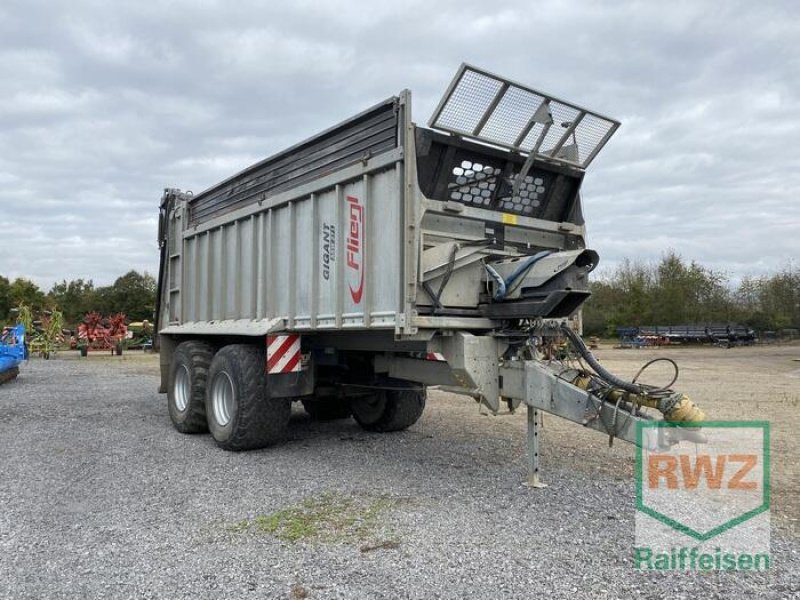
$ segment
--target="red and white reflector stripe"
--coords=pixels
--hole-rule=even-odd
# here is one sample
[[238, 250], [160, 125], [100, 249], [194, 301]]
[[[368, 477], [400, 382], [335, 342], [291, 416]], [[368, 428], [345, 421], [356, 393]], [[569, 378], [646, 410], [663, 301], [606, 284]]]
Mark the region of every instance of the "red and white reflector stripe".
[[447, 362], [447, 360], [443, 354], [438, 352], [413, 352], [408, 354], [413, 358], [431, 361], [436, 361]]
[[295, 372], [302, 370], [301, 357], [301, 344], [300, 335], [293, 334], [291, 335], [273, 335], [267, 336], [267, 374], [275, 374]]

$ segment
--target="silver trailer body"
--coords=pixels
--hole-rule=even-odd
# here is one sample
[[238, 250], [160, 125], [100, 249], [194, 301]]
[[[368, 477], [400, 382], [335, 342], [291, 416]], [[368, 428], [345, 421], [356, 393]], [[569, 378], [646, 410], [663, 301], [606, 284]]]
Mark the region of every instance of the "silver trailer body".
[[[403, 282], [414, 281], [403, 252], [407, 235], [409, 245], [418, 246], [418, 238], [406, 224], [414, 215], [404, 210], [406, 194], [412, 194], [411, 206], [420, 201], [407, 183], [413, 176], [404, 157], [404, 135], [409, 94], [402, 94], [337, 127], [349, 135], [344, 150], [325, 139], [331, 155], [316, 159], [335, 163], [343, 155], [350, 163], [338, 170], [326, 169], [318, 177], [285, 190], [267, 194], [259, 188], [261, 173], [256, 166], [254, 175], [247, 172], [200, 195], [177, 203], [170, 211], [169, 301], [161, 324], [170, 332], [180, 332], [182, 327], [239, 320], [242, 332], [264, 333], [275, 328], [298, 332], [347, 329], [403, 329], [409, 308]], [[378, 149], [358, 143], [363, 139]], [[245, 199], [237, 203], [237, 192]]]
[[[574, 120], [544, 137], [545, 144], [516, 198], [497, 198], [503, 179], [512, 180], [526, 164], [524, 157], [512, 149], [503, 152], [453, 136], [443, 142], [441, 134], [417, 128], [411, 121], [411, 94], [406, 91], [295, 147], [259, 163], [196, 196], [183, 195], [164, 206], [169, 222], [167, 277], [168, 284], [159, 325], [163, 334], [179, 334], [230, 322], [236, 332], [362, 330], [391, 330], [399, 336], [417, 334], [419, 329], [487, 330], [497, 326], [479, 306], [484, 272], [479, 262], [489, 256], [526, 256], [534, 249], [573, 250], [586, 247], [578, 191], [585, 167], [619, 124], [530, 91], [529, 102], [546, 100]], [[535, 116], [534, 104], [516, 111], [489, 103], [484, 125], [500, 139], [476, 136], [501, 147], [503, 128]], [[559, 151], [577, 152], [578, 145], [566, 143], [581, 130], [570, 127], [577, 118], [595, 120], [595, 128], [585, 132], [587, 160], [578, 163], [558, 155]], [[524, 101], [523, 88], [463, 66], [460, 80], [481, 78], [485, 94], [500, 86], [517, 91], [513, 101]], [[451, 310], [432, 310], [432, 301], [422, 285], [436, 289], [444, 277], [453, 241], [461, 244], [440, 303]], [[445, 175], [428, 172], [445, 166], [451, 171]], [[531, 127], [525, 137], [536, 140], [537, 127]], [[490, 247], [468, 245], [491, 240]], [[424, 163], [425, 174], [418, 174], [419, 163]], [[421, 176], [430, 194], [422, 192]]]
[[[197, 195], [168, 189], [162, 198], [160, 227], [161, 261], [157, 322], [161, 342], [162, 390], [170, 393], [170, 413], [179, 431], [199, 430], [209, 412], [209, 425], [219, 444], [234, 450], [252, 446], [252, 441], [228, 441], [224, 429], [244, 394], [234, 364], [265, 360], [265, 397], [302, 399], [307, 408], [332, 395], [363, 397], [365, 388], [377, 389], [352, 412], [361, 425], [386, 432], [414, 422], [422, 410], [392, 409], [381, 418], [369, 412], [410, 401], [425, 404], [404, 385], [442, 385], [472, 396], [497, 413], [502, 397], [512, 410], [522, 403], [580, 422], [584, 411], [618, 411], [576, 387], [545, 400], [540, 391], [560, 386], [562, 380], [535, 362], [535, 340], [544, 340], [554, 321], [572, 318], [588, 295], [587, 275], [597, 263], [597, 254], [587, 249], [579, 192], [585, 170], [619, 125], [616, 121], [467, 65], [462, 65], [426, 129], [411, 122], [411, 92], [405, 91], [308, 140], [263, 161]], [[271, 343], [296, 352], [289, 375], [272, 370], [278, 360], [270, 358]], [[631, 413], [625, 430], [612, 433], [633, 442], [637, 415]], [[206, 393], [206, 408], [191, 409], [193, 393]], [[600, 430], [605, 419], [587, 420]], [[204, 372], [215, 381], [206, 389]]]

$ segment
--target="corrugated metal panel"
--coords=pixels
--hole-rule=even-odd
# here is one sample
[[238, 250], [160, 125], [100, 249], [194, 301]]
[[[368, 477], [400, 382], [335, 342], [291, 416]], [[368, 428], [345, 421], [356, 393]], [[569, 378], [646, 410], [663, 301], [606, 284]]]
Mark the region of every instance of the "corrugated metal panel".
[[296, 187], [344, 167], [398, 146], [398, 98], [394, 97], [296, 146], [258, 163], [225, 181], [197, 195], [189, 204], [190, 216], [190, 225], [196, 225], [256, 201], [266, 199], [282, 191]]
[[187, 267], [183, 272], [183, 322], [197, 322], [250, 319], [284, 319], [289, 330], [356, 328], [395, 328], [401, 305], [403, 274], [402, 251], [402, 180], [403, 162], [399, 160], [389, 165], [362, 172], [331, 186], [322, 187], [313, 193], [203, 231], [189, 230], [184, 237], [184, 254]]

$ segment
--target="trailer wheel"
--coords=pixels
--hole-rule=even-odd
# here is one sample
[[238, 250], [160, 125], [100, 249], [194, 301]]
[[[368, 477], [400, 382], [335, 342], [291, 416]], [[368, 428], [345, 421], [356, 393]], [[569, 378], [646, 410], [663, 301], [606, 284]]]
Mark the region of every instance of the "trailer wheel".
[[337, 397], [312, 397], [303, 399], [302, 403], [305, 410], [314, 420], [323, 421], [328, 421], [348, 418], [352, 415], [350, 405], [347, 401]]
[[170, 368], [167, 398], [169, 415], [175, 428], [182, 433], [201, 433], [207, 431], [205, 404], [206, 388], [209, 368], [214, 353], [213, 347], [202, 341], [185, 341], [176, 347]]
[[351, 405], [353, 416], [362, 428], [369, 431], [388, 432], [404, 430], [414, 424], [421, 416], [425, 407], [426, 395], [425, 390], [410, 386], [407, 382], [399, 380], [389, 380], [382, 384], [391, 389], [378, 389], [373, 393], [352, 398]]
[[291, 398], [268, 398], [264, 373], [265, 363], [264, 349], [256, 346], [236, 344], [223, 347], [214, 357], [209, 372], [209, 383], [206, 392], [206, 411], [209, 429], [218, 446], [226, 450], [237, 451], [260, 448], [281, 441], [285, 436], [291, 412]]

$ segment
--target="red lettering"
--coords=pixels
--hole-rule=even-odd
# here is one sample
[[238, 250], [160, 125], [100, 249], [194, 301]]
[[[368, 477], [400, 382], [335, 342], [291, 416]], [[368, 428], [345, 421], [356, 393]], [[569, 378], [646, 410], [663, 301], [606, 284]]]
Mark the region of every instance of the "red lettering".
[[730, 462], [739, 462], [743, 463], [742, 467], [737, 471], [728, 483], [728, 489], [735, 489], [744, 490], [751, 489], [756, 489], [759, 484], [755, 481], [742, 481], [745, 476], [753, 469], [757, 463], [757, 455], [752, 455], [733, 454], [729, 456]]
[[361, 301], [363, 292], [364, 276], [364, 272], [362, 262], [362, 255], [361, 241], [363, 237], [363, 206], [359, 204], [358, 198], [353, 196], [347, 196], [346, 199], [349, 205], [349, 232], [346, 240], [347, 258], [347, 264], [349, 268], [355, 271], [358, 277], [358, 285], [355, 289], [352, 284], [349, 287], [352, 299], [358, 305]]
[[356, 258], [357, 255], [352, 251], [348, 249], [347, 256], [347, 263], [349, 267], [355, 270], [358, 270], [360, 266]]
[[[687, 455], [652, 454], [648, 458], [648, 484], [651, 489], [658, 489], [664, 482], [667, 489], [678, 489], [682, 483], [682, 488], [688, 490], [696, 490], [704, 478], [708, 489], [722, 489], [726, 466], [738, 463], [742, 465], [728, 481], [726, 488], [736, 490], [752, 490], [758, 488], [758, 481], [744, 481], [744, 479], [753, 469], [757, 465], [758, 459], [757, 455], [743, 454], [737, 454], [713, 456], [705, 454], [701, 454], [695, 457]], [[680, 483], [678, 470], [680, 466], [680, 473]]]
[[723, 455], [717, 457], [716, 465], [712, 466], [711, 456], [707, 455], [700, 455], [696, 457], [694, 467], [691, 464], [691, 457], [687, 455], [680, 455], [680, 461], [685, 489], [696, 489], [701, 478], [705, 475], [709, 489], [720, 489], [725, 467], [726, 457]]
[[676, 473], [678, 462], [675, 456], [656, 454], [651, 454], [648, 460], [648, 484], [651, 489], [655, 489], [659, 488], [659, 480], [663, 477], [667, 485], [667, 489], [678, 489], [678, 483]]

